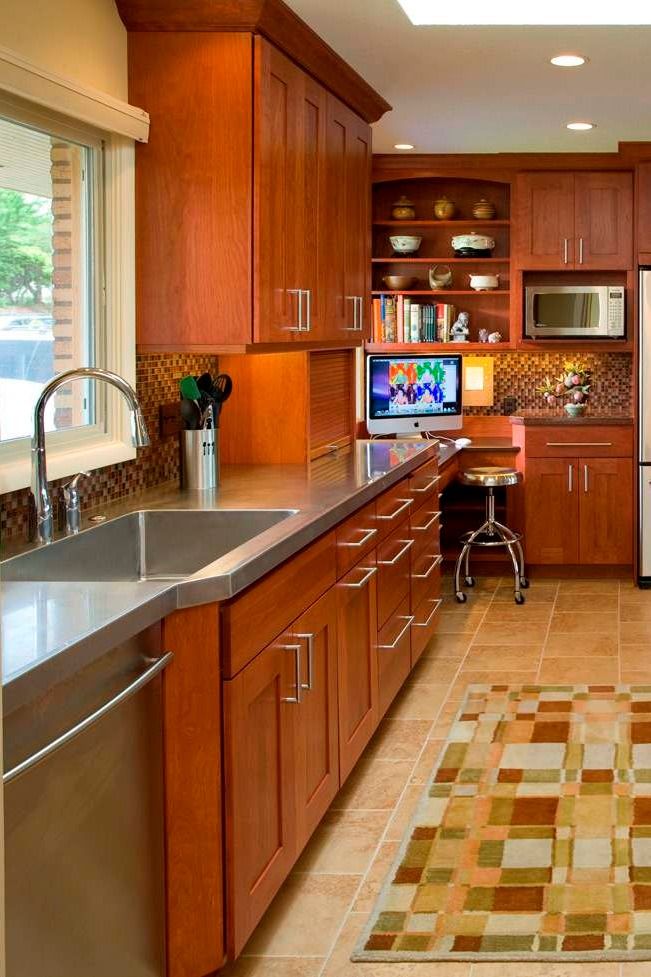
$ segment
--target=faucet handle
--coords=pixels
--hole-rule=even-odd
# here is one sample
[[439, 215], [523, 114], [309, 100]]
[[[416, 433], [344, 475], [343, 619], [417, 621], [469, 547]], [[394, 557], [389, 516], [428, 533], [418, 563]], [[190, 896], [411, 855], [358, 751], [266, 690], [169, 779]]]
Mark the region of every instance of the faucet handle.
[[81, 523], [81, 513], [80, 498], [78, 488], [79, 480], [83, 477], [90, 477], [88, 472], [83, 471], [76, 474], [71, 481], [63, 486], [63, 493], [65, 505], [66, 523], [66, 535], [75, 535], [80, 531]]
[[86, 471], [81, 471], [74, 476], [71, 480], [63, 486], [64, 494], [67, 496], [77, 492], [79, 480], [83, 477], [90, 477], [90, 473]]

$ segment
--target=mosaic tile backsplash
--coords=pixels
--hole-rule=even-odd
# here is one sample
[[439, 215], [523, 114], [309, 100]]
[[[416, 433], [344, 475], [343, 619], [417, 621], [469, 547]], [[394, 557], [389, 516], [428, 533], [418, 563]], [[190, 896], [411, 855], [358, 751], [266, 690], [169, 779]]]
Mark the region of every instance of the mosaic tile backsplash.
[[[136, 384], [137, 390], [151, 438], [151, 446], [139, 451], [136, 459], [94, 471], [82, 489], [82, 503], [84, 508], [94, 508], [135, 494], [179, 477], [179, 456], [178, 439], [174, 437], [161, 438], [159, 427], [159, 405], [179, 398], [178, 381], [185, 374], [199, 375], [204, 372], [217, 373], [217, 358], [209, 355], [173, 354], [138, 354]], [[28, 488], [0, 496], [0, 538], [3, 542], [27, 538], [30, 506], [30, 493]], [[51, 482], [54, 498], [59, 497], [58, 489], [67, 479]]]

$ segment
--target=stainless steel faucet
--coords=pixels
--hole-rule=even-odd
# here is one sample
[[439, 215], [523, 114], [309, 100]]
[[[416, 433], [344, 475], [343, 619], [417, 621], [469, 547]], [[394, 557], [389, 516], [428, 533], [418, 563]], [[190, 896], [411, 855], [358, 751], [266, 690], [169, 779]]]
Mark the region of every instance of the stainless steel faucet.
[[150, 441], [146, 425], [136, 393], [129, 383], [117, 374], [100, 368], [77, 368], [58, 375], [46, 384], [36, 403], [34, 411], [34, 425], [31, 450], [32, 456], [32, 473], [31, 490], [34, 497], [36, 509], [36, 528], [38, 540], [43, 543], [51, 543], [53, 538], [53, 518], [51, 497], [48, 485], [46, 459], [44, 417], [46, 404], [55, 391], [72, 380], [83, 379], [93, 379], [105, 382], [117, 388], [126, 399], [130, 410], [132, 443], [136, 447], [144, 447], [149, 445]]

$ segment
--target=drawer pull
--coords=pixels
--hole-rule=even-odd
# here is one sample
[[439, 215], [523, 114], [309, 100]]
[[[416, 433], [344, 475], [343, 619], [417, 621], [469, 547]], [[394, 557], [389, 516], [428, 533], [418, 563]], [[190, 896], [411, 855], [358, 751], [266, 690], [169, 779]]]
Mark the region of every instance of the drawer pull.
[[443, 555], [438, 555], [433, 558], [433, 562], [425, 573], [412, 574], [413, 577], [417, 579], [425, 579], [429, 578], [429, 577], [436, 567], [438, 567], [443, 560]]
[[441, 511], [439, 510], [434, 512], [428, 513], [431, 517], [429, 521], [425, 525], [419, 526], [412, 525], [412, 531], [428, 531], [441, 515]]
[[365, 571], [365, 575], [358, 583], [348, 583], [342, 582], [342, 586], [358, 589], [360, 589], [366, 585], [373, 575], [377, 573], [377, 566], [372, 566], [374, 567], [366, 568], [360, 567], [359, 569]]
[[361, 528], [355, 531], [364, 533], [363, 534], [362, 538], [356, 542], [348, 541], [350, 542], [342, 542], [338, 545], [355, 548], [362, 548], [373, 536], [377, 534], [378, 530], [374, 528], [364, 530]]
[[434, 606], [431, 612], [427, 618], [424, 622], [419, 622], [415, 621], [413, 623], [415, 627], [428, 627], [436, 613], [443, 602], [443, 599], [432, 599]]
[[385, 515], [377, 515], [377, 520], [386, 520], [390, 521], [397, 517], [401, 513], [408, 507], [413, 504], [413, 499], [399, 499], [398, 501], [402, 503], [393, 513]]
[[305, 690], [312, 691], [313, 687], [314, 659], [314, 649], [315, 633], [298, 633], [295, 635], [298, 639], [307, 641], [308, 651], [308, 660], [307, 681], [300, 687]]
[[389, 566], [395, 565], [410, 548], [414, 543], [414, 539], [408, 540], [399, 540], [399, 542], [404, 544], [394, 558], [387, 560], [377, 560], [378, 565]]
[[609, 447], [613, 446], [613, 442], [547, 442], [545, 446], [549, 447]]
[[440, 481], [441, 477], [440, 475], [435, 475], [430, 481], [427, 485], [420, 488], [413, 487], [412, 491], [418, 493], [423, 493], [428, 491], [436, 484]]
[[296, 694], [293, 696], [285, 697], [281, 700], [286, 703], [295, 704], [300, 704], [302, 701], [302, 690], [304, 687], [302, 683], [301, 670], [301, 644], [279, 645], [282, 650], [293, 651], [295, 658], [295, 680]]
[[379, 644], [377, 648], [385, 650], [393, 650], [397, 647], [401, 640], [409, 629], [414, 619], [414, 615], [408, 615], [406, 616], [402, 616], [398, 619], [407, 621], [405, 625], [391, 644]]
[[587, 464], [584, 467], [584, 492], [587, 493], [589, 492], [589, 468]]

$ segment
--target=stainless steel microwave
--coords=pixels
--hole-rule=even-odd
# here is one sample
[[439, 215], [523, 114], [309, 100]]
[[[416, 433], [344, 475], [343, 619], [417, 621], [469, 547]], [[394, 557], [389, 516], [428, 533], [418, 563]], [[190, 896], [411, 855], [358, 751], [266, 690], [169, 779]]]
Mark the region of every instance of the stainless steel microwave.
[[625, 336], [625, 288], [621, 285], [542, 285], [525, 287], [525, 337], [534, 339], [555, 338], [620, 338]]

